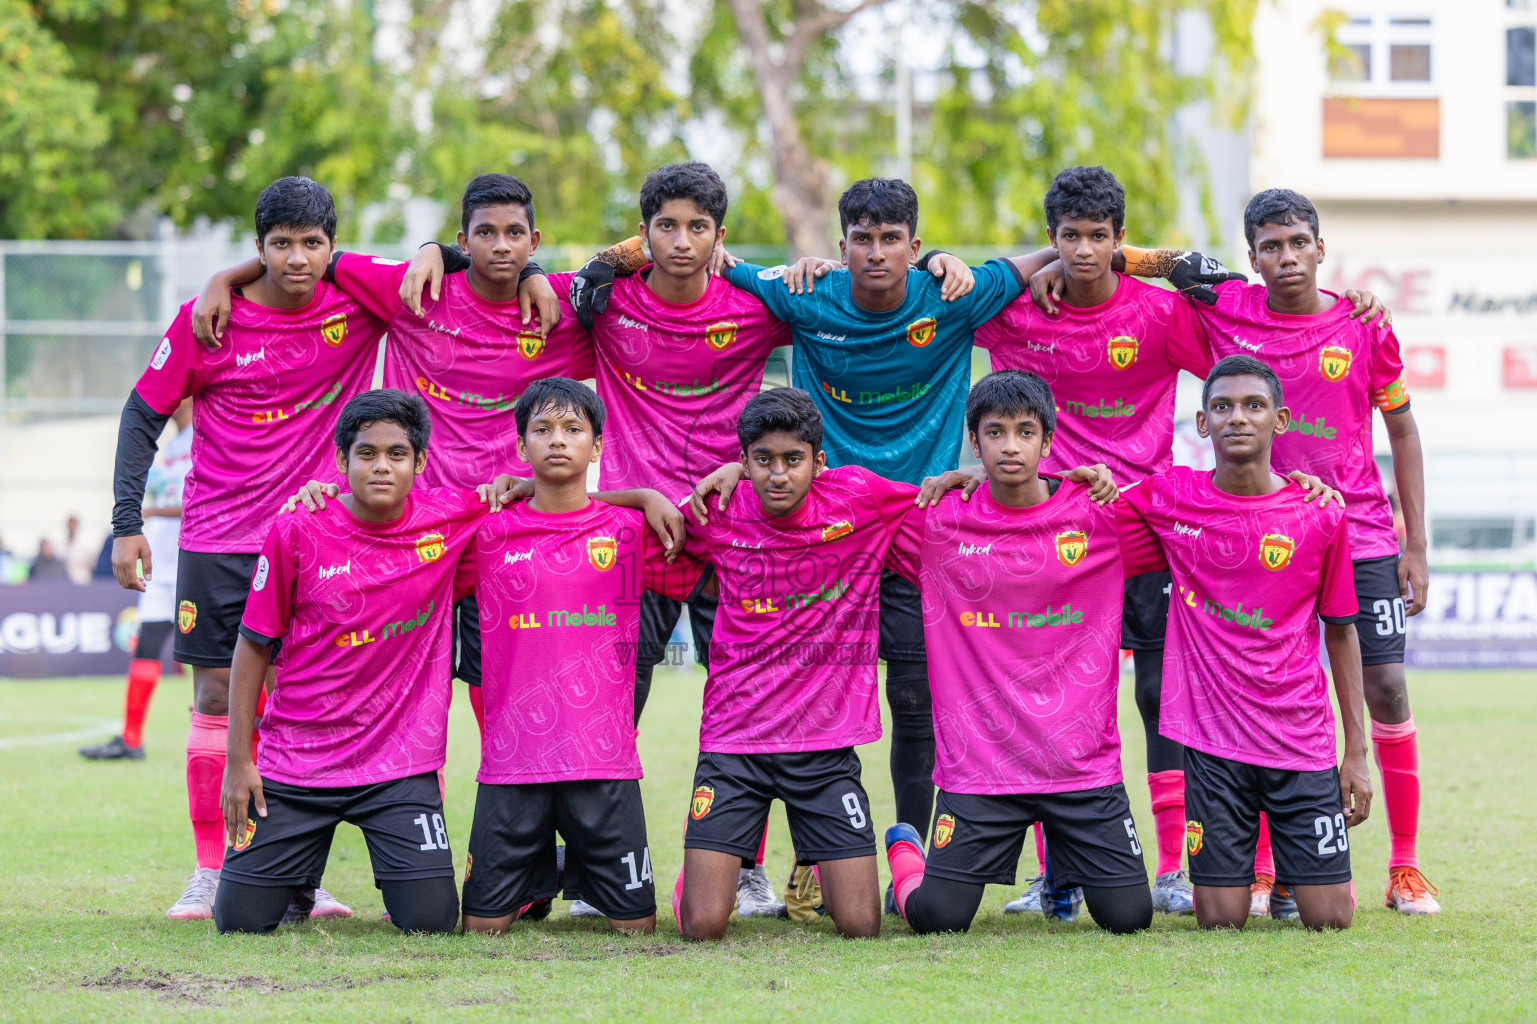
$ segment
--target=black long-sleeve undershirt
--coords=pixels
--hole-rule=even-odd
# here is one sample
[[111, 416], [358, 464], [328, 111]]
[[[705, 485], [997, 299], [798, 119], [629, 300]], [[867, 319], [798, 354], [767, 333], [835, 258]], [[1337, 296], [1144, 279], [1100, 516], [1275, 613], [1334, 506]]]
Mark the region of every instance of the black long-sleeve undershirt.
[[158, 450], [158, 440], [170, 416], [156, 411], [136, 391], [131, 391], [121, 416], [114, 466], [112, 532], [114, 537], [136, 536], [143, 533], [142, 508], [148, 474]]

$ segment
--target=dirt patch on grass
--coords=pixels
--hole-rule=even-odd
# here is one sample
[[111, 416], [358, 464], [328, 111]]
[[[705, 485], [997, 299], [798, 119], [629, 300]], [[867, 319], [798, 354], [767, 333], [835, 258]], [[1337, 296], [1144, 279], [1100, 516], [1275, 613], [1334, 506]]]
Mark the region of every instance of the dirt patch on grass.
[[117, 964], [104, 975], [82, 982], [83, 987], [122, 991], [127, 990], [153, 992], [163, 998], [198, 1005], [207, 1005], [218, 995], [230, 992], [253, 992], [264, 994], [311, 990], [343, 990], [361, 987], [392, 979], [383, 976], [359, 977], [339, 974], [319, 981], [291, 982], [248, 975], [221, 978], [194, 973], [169, 972], [162, 970], [137, 971]]

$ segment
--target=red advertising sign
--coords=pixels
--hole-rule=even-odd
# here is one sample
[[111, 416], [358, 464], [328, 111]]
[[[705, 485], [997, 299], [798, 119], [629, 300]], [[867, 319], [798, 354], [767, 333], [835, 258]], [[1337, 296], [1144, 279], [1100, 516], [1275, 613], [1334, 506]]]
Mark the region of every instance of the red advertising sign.
[[1444, 346], [1415, 346], [1405, 348], [1402, 353], [1404, 369], [1404, 382], [1413, 393], [1414, 389], [1433, 389], [1444, 388], [1446, 381], [1446, 350]]
[[1506, 388], [1537, 388], [1537, 345], [1516, 345], [1505, 347], [1503, 354], [1503, 383]]

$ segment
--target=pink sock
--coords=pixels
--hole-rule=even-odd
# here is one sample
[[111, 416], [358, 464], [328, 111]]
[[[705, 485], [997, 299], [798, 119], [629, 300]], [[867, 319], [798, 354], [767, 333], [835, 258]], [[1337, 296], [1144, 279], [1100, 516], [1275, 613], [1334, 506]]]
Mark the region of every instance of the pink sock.
[[768, 831], [768, 822], [766, 819], [756, 858], [756, 863], [759, 867], [764, 864]]
[[1182, 851], [1186, 839], [1185, 786], [1184, 772], [1179, 769], [1152, 773], [1147, 776], [1150, 791], [1158, 855], [1155, 875], [1160, 875], [1180, 870]]
[[1038, 864], [1038, 874], [1044, 874], [1046, 861], [1044, 833], [1040, 822], [1035, 822], [1032, 827], [1033, 828]]
[[1419, 867], [1416, 848], [1420, 799], [1417, 733], [1412, 716], [1403, 723], [1387, 724], [1372, 720], [1371, 729], [1375, 757], [1381, 777], [1382, 790], [1391, 841], [1389, 867]]
[[682, 933], [681, 901], [684, 883], [684, 870], [680, 868], [672, 896], [672, 905], [676, 924], [681, 935]]
[[1260, 817], [1254, 872], [1258, 876], [1264, 876], [1273, 880], [1275, 876], [1274, 865], [1267, 817], [1262, 811]]
[[894, 889], [894, 897], [900, 914], [905, 918], [905, 903], [910, 894], [922, 883], [925, 869], [925, 861], [922, 852], [911, 843], [906, 841], [900, 841], [892, 844], [887, 851], [887, 858]]
[[225, 851], [225, 840], [220, 795], [225, 765], [228, 718], [192, 712], [187, 748], [186, 779], [197, 867], [217, 869], [222, 868]]

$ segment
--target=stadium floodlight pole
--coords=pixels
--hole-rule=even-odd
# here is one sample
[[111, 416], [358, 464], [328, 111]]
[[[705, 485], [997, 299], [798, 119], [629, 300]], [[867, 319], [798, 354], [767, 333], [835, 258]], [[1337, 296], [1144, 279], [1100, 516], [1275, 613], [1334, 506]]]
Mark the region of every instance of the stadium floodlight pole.
[[912, 175], [913, 123], [913, 102], [911, 76], [907, 50], [907, 28], [909, 17], [909, 0], [898, 0], [894, 58], [896, 95], [895, 100], [896, 162], [896, 176], [910, 182]]

